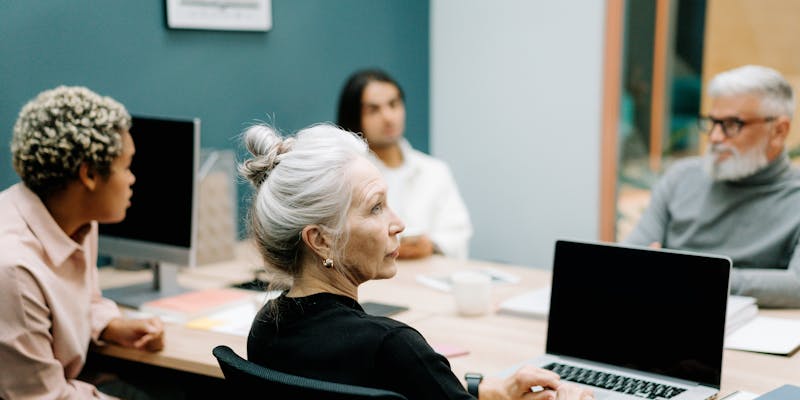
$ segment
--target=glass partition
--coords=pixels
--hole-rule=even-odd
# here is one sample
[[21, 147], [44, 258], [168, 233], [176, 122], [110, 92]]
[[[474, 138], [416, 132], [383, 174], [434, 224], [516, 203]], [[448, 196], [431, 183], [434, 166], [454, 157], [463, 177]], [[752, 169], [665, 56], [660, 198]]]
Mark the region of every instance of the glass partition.
[[697, 118], [701, 109], [703, 50], [706, 4], [705, 0], [625, 1], [625, 27], [623, 40], [622, 87], [620, 98], [620, 119], [618, 135], [618, 153], [615, 240], [621, 240], [632, 230], [648, 203], [650, 190], [662, 172], [677, 159], [701, 153]]

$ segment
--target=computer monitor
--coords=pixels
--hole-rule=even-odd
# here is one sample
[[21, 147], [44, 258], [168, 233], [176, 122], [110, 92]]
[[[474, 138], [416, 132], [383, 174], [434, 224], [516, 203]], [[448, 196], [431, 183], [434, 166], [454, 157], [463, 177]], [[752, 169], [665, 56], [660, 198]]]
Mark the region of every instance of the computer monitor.
[[112, 262], [124, 259], [150, 264], [153, 271], [153, 281], [143, 284], [104, 290], [103, 295], [122, 305], [138, 308], [145, 302], [183, 292], [177, 283], [177, 271], [179, 266], [194, 266], [197, 235], [197, 176], [200, 147], [200, 119], [173, 119], [132, 116], [132, 126], [130, 130], [136, 150], [130, 167], [136, 178], [133, 188], [133, 196], [125, 218], [121, 223], [100, 225], [99, 253], [112, 257]]

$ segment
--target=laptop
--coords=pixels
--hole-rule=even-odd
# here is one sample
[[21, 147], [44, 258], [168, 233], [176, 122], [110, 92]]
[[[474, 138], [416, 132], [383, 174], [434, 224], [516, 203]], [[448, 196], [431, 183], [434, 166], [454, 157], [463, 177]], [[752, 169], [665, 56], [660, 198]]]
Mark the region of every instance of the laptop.
[[727, 257], [678, 251], [559, 240], [555, 246], [546, 348], [546, 354], [534, 360], [534, 364], [557, 373], [565, 380], [592, 388], [597, 399], [661, 399], [686, 400], [714, 398], [720, 389], [726, 311], [731, 263]]

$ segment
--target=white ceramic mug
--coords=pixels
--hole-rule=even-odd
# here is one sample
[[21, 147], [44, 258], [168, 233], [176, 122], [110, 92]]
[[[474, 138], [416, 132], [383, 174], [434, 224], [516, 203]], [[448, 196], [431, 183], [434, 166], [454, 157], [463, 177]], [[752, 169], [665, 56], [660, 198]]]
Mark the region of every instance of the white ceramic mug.
[[455, 273], [451, 277], [452, 287], [452, 291], [459, 314], [467, 316], [476, 316], [483, 315], [489, 312], [491, 307], [491, 277], [484, 273], [473, 271], [460, 271]]

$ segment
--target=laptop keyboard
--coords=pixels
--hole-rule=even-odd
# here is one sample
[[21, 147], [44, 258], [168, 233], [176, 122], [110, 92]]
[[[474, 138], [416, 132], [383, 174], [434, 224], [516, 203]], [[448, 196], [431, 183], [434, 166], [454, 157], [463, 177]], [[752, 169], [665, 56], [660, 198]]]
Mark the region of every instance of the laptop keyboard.
[[552, 363], [542, 367], [558, 374], [562, 379], [573, 382], [628, 394], [643, 398], [652, 399], [660, 398], [669, 399], [685, 391], [684, 389], [671, 386], [623, 376], [557, 363]]

